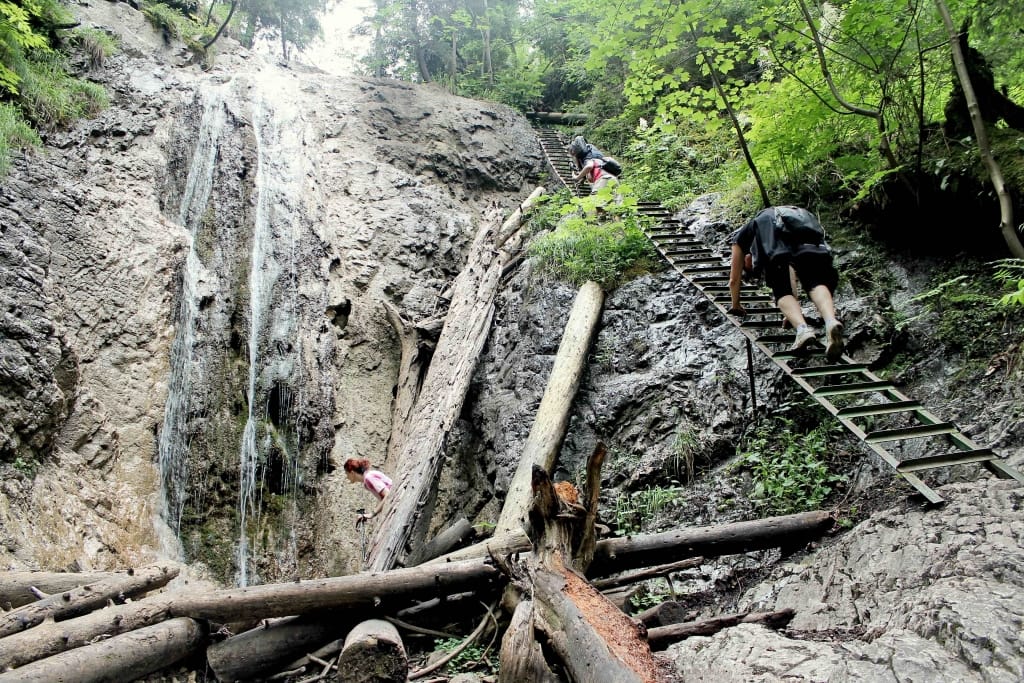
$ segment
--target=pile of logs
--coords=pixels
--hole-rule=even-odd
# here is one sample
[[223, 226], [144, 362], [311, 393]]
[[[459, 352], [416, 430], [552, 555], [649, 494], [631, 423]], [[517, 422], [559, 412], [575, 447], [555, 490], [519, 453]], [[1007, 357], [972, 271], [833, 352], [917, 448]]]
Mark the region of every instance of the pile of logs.
[[[505, 599], [513, 616], [502, 641], [501, 681], [557, 680], [547, 664], [545, 677], [522, 678], [519, 672], [541, 668], [540, 638], [562, 661], [557, 665], [575, 680], [658, 680], [649, 659], [630, 664], [606, 639], [609, 633], [635, 635], [625, 651], [654, 651], [691, 635], [706, 635], [743, 620], [778, 625], [786, 623], [788, 614], [730, 615], [701, 622], [642, 627], [603, 597], [597, 586], [614, 588], [623, 581], [640, 580], [673, 570], [683, 558], [705, 557], [808, 542], [832, 527], [828, 513], [816, 512], [652, 535], [594, 541], [591, 567], [579, 564], [587, 554], [583, 525], [593, 515], [588, 506], [570, 506], [552, 493], [545, 474], [538, 467], [536, 505], [530, 510], [534, 553], [436, 563], [376, 573], [204, 592], [159, 590], [179, 574], [176, 567], [160, 566], [109, 574], [0, 573], [0, 638], [0, 681], [128, 681], [204, 655], [210, 668], [223, 682], [262, 679], [286, 672], [294, 680], [312, 680], [342, 663], [343, 675], [320, 680], [405, 680], [409, 676], [407, 655], [397, 629], [434, 633], [430, 628], [412, 626], [405, 620], [445, 624], [513, 585]], [[674, 563], [594, 585], [591, 581], [661, 561], [671, 556]], [[500, 619], [488, 611], [481, 623], [491, 630]]]

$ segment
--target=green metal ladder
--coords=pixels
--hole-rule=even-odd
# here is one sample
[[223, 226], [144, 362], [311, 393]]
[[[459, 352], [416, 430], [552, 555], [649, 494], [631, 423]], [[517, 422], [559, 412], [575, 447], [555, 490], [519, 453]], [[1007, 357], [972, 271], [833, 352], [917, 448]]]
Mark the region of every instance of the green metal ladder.
[[[941, 419], [870, 370], [867, 364], [858, 362], [846, 355], [833, 362], [824, 360], [823, 346], [815, 343], [799, 351], [789, 350], [794, 334], [783, 334], [783, 317], [774, 304], [773, 298], [758, 287], [743, 284], [742, 289], [746, 317], [740, 318], [727, 313], [731, 300], [728, 284], [729, 265], [696, 235], [670, 216], [671, 212], [655, 203], [642, 203], [637, 207], [640, 213], [658, 222], [645, 231], [657, 250], [683, 278], [697, 288], [747, 339], [748, 361], [752, 364], [751, 346], [756, 347], [871, 450], [887, 463], [932, 505], [940, 505], [945, 501], [919, 477], [919, 473], [932, 469], [968, 464], [979, 464], [1000, 478], [1011, 478], [1024, 483], [1024, 475], [1005, 464], [998, 454], [973, 442], [954, 424]], [[564, 169], [571, 169], [564, 141], [556, 130], [540, 128], [538, 132], [545, 155], [559, 180], [577, 193]], [[896, 451], [923, 445], [921, 440], [941, 438], [945, 443], [938, 453], [902, 458]]]

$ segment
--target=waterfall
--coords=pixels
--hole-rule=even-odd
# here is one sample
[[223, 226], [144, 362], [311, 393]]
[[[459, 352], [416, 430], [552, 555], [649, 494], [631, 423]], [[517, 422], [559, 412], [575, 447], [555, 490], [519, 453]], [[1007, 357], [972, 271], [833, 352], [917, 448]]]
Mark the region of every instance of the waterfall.
[[[177, 320], [177, 334], [172, 344], [168, 393], [158, 447], [158, 460], [162, 484], [162, 512], [165, 520], [176, 535], [180, 530], [183, 510], [188, 497], [188, 424], [190, 397], [199, 367], [194, 351], [198, 312], [197, 289], [201, 267], [196, 248], [196, 234], [204, 216], [211, 193], [219, 143], [226, 121], [223, 99], [218, 91], [212, 90], [206, 93], [202, 118], [178, 214], [178, 221], [189, 233], [189, 247], [183, 271], [180, 305]], [[172, 556], [181, 556], [178, 539], [164, 539], [164, 552]]]
[[[251, 574], [250, 525], [258, 529], [262, 498], [265, 489], [266, 461], [278, 432], [268, 425], [267, 393], [272, 386], [299, 384], [298, 283], [296, 252], [301, 230], [301, 215], [297, 208], [302, 197], [306, 158], [302, 137], [303, 129], [298, 108], [286, 98], [290, 83], [281, 78], [260, 80], [254, 90], [253, 126], [257, 149], [256, 197], [249, 279], [250, 310], [248, 352], [249, 356], [248, 409], [239, 456], [239, 502], [238, 585], [245, 586], [259, 579]], [[276, 443], [286, 459], [283, 476], [295, 469], [298, 447], [290, 453], [286, 445]], [[291, 396], [286, 390], [276, 412], [287, 415], [291, 412]], [[292, 537], [285, 555], [294, 558], [296, 540]]]

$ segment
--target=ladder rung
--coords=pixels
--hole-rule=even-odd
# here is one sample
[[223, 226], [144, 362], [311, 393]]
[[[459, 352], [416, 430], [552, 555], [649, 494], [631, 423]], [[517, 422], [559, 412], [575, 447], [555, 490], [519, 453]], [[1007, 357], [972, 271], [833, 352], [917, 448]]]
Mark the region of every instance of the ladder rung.
[[837, 417], [844, 418], [851, 418], [864, 417], [910, 411], [921, 409], [922, 405], [917, 400], [911, 400], [907, 401], [897, 401], [885, 403], [880, 403], [846, 407], [838, 410]]
[[985, 448], [916, 458], [902, 462], [897, 466], [897, 472], [910, 472], [962, 464], [968, 464], [989, 461], [996, 457], [994, 452], [990, 449]]
[[759, 336], [756, 341], [768, 344], [777, 344], [782, 343], [791, 344], [794, 340], [795, 336], [792, 333], [788, 334], [767, 334]]
[[891, 383], [883, 381], [870, 381], [868, 382], [863, 382], [821, 387], [814, 389], [813, 394], [817, 396], [830, 396], [860, 393], [875, 391], [894, 390], [895, 388]]
[[862, 372], [868, 368], [868, 365], [863, 363], [849, 363], [842, 364], [812, 367], [796, 368], [791, 371], [792, 376], [815, 377], [847, 374], [857, 372]]
[[687, 266], [702, 264], [712, 264], [717, 266], [721, 266], [721, 257], [709, 255], [707, 256], [691, 258], [671, 259], [676, 265]]
[[780, 328], [783, 322], [781, 318], [780, 319], [770, 320], [749, 320], [743, 319], [740, 325], [741, 328], [748, 329], [769, 329]]
[[[714, 256], [714, 252], [705, 248], [694, 249], [669, 247], [664, 249], [665, 254], [671, 256], [690, 256], [694, 258], [684, 260], [688, 261], [698, 258], [704, 258], [705, 260], [700, 262], [707, 262], [707, 258]], [[720, 257], [717, 257], [716, 263], [720, 263]], [[673, 259], [676, 260], [682, 260], [684, 259]]]
[[[749, 295], [744, 297], [742, 302], [745, 306], [747, 304], [768, 303], [774, 305], [775, 301], [773, 297], [769, 295]], [[715, 303], [731, 303], [731, 296], [725, 295], [718, 295], [714, 297]], [[695, 276], [690, 279], [699, 280], [699, 276]]]
[[875, 443], [912, 438], [920, 438], [953, 433], [957, 431], [956, 426], [946, 421], [934, 424], [874, 431], [867, 434], [864, 440], [868, 443]]

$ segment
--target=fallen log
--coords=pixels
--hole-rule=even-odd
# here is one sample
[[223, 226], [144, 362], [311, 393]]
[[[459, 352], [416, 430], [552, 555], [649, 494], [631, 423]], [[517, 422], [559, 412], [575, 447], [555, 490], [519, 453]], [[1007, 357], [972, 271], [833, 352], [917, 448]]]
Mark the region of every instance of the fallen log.
[[0, 683], [52, 683], [58, 681], [73, 681], [77, 683], [107, 683], [111, 681], [132, 681], [167, 667], [199, 651], [206, 639], [206, 629], [193, 619], [178, 618], [107, 639], [28, 664], [20, 668], [0, 674]]
[[664, 565], [652, 567], [639, 571], [604, 579], [594, 580], [592, 585], [603, 591], [628, 585], [655, 578], [660, 578], [676, 572], [697, 567], [704, 563], [704, 557], [694, 557]]
[[[671, 563], [695, 557], [713, 557], [778, 547], [797, 547], [818, 538], [832, 527], [833, 522], [829, 513], [816, 511], [706, 527], [684, 528], [656, 534], [604, 539], [596, 542], [594, 559], [587, 572], [588, 577], [604, 577], [621, 572]], [[525, 552], [530, 549], [530, 543], [524, 532], [489, 539], [484, 542], [453, 552], [429, 562], [426, 566], [455, 561]]]
[[596, 282], [588, 281], [580, 287], [566, 323], [547, 383], [529, 434], [524, 446], [495, 528], [495, 537], [521, 530], [533, 495], [531, 484], [533, 466], [539, 466], [550, 474], [553, 470], [568, 427], [572, 407], [582, 377], [587, 367], [588, 352], [600, 321], [604, 297], [603, 289]]
[[67, 619], [101, 608], [110, 600], [122, 602], [127, 598], [141, 595], [165, 585], [178, 575], [179, 568], [163, 565], [155, 565], [100, 580], [91, 584], [53, 595], [24, 606], [0, 616], [0, 638], [19, 632], [41, 623], [48, 617], [58, 620]]
[[40, 598], [36, 590], [46, 595], [62, 592], [118, 576], [119, 572], [85, 572], [81, 573], [59, 572], [23, 571], [25, 572], [0, 572], [0, 608], [13, 609], [34, 602]]
[[280, 619], [230, 637], [207, 648], [207, 661], [219, 681], [246, 681], [265, 677], [282, 669], [306, 653], [313, 652], [327, 643], [342, 638], [358, 621], [358, 617], [342, 615], [311, 615]]
[[402, 425], [403, 442], [396, 449], [395, 462], [386, 463], [389, 471], [400, 473], [384, 503], [380, 521], [371, 539], [367, 567], [373, 571], [389, 570], [397, 564], [409, 545], [416, 546], [426, 533], [436, 491], [436, 483], [443, 461], [443, 446], [447, 436], [461, 412], [473, 373], [491, 325], [495, 298], [504, 266], [516, 251], [523, 238], [521, 228], [526, 211], [543, 192], [544, 188], [537, 188], [503, 225], [483, 228], [474, 240], [465, 266], [455, 281], [450, 305], [428, 369], [408, 420]]
[[713, 557], [778, 547], [799, 547], [819, 537], [832, 527], [833, 521], [828, 512], [814, 511], [795, 514], [693, 529], [686, 528], [651, 535], [604, 539], [596, 544], [594, 560], [587, 572], [589, 576], [606, 576], [612, 573], [678, 561], [685, 558], [698, 556]]
[[48, 620], [27, 630], [0, 638], [0, 669], [17, 667], [76, 648], [88, 645], [96, 638], [124, 633], [163, 622], [171, 617], [167, 603], [142, 600], [129, 604], [106, 607], [82, 616], [58, 622]]
[[[587, 582], [582, 573], [589, 558], [593, 556], [594, 534], [580, 527], [587, 524], [592, 526], [596, 512], [560, 497], [545, 470], [539, 466], [533, 466], [533, 503], [528, 514], [530, 535], [535, 549], [531, 558], [517, 568], [512, 562], [508, 564], [515, 586], [533, 598], [534, 627], [546, 636], [546, 641], [562, 662], [572, 680], [599, 683], [653, 683], [659, 679], [658, 667], [638, 625]], [[596, 505], [600, 483], [600, 468], [605, 451], [600, 443], [588, 463], [586, 489], [583, 498], [587, 506]]]
[[638, 621], [644, 624], [648, 629], [675, 624], [694, 618], [696, 614], [688, 611], [677, 601], [667, 600], [632, 616]]
[[704, 636], [711, 635], [726, 628], [742, 623], [758, 623], [773, 628], [783, 628], [791, 621], [795, 613], [791, 608], [778, 611], [761, 613], [742, 613], [720, 616], [698, 621], [680, 623], [648, 629], [648, 639], [651, 649], [656, 650], [664, 649], [671, 644], [692, 636]]
[[484, 590], [503, 580], [499, 571], [492, 565], [479, 561], [466, 562], [406, 568], [385, 572], [220, 590], [197, 594], [176, 594], [168, 602], [173, 615], [207, 619], [222, 623], [249, 617], [266, 618], [291, 616], [326, 610], [379, 608], [383, 612], [396, 611], [416, 601], [446, 593]]
[[348, 683], [405, 683], [409, 673], [408, 659], [400, 636], [396, 628], [387, 621], [374, 619], [361, 622], [347, 635], [337, 664], [342, 680]]
[[544, 632], [550, 645], [565, 665], [573, 680], [600, 683], [654, 682], [659, 680], [658, 670], [650, 651], [637, 626], [627, 615], [606, 600], [581, 577], [570, 572], [557, 573], [541, 571], [532, 577], [536, 613], [540, 618], [536, 620], [537, 629]]
[[429, 542], [420, 547], [418, 551], [410, 555], [408, 562], [408, 566], [416, 566], [449, 552], [456, 546], [462, 544], [468, 539], [472, 538], [475, 532], [473, 527], [469, 521], [463, 517], [458, 520], [432, 538]]

